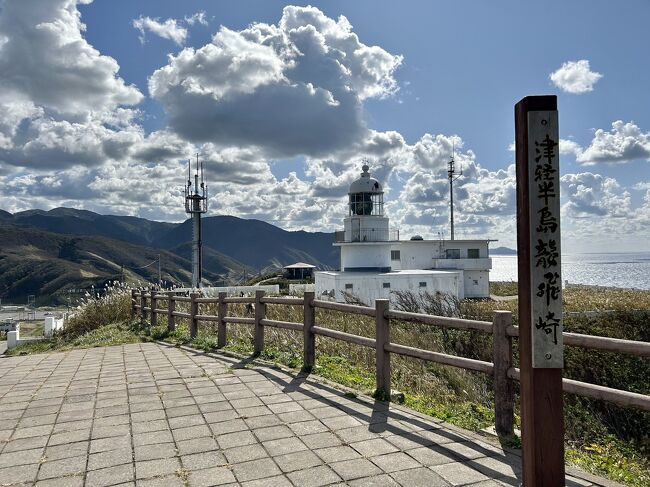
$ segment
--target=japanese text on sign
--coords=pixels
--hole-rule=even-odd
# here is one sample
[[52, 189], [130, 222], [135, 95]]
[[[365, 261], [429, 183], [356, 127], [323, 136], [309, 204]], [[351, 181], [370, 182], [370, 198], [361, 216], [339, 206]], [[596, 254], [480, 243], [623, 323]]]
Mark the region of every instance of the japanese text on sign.
[[562, 317], [562, 293], [560, 235], [559, 136], [557, 111], [530, 111], [528, 115], [529, 213], [530, 217], [531, 281], [532, 364], [534, 368], [563, 368]]

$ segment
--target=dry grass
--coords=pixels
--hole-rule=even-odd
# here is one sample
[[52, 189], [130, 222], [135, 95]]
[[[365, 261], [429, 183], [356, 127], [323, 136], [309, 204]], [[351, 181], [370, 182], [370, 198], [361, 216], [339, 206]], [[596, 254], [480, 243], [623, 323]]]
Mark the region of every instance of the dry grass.
[[131, 290], [121, 283], [116, 281], [106, 286], [105, 293], [93, 295], [88, 294], [82, 299], [80, 304], [69, 319], [61, 335], [63, 339], [72, 339], [83, 335], [102, 326], [109, 324], [128, 321], [131, 316]]

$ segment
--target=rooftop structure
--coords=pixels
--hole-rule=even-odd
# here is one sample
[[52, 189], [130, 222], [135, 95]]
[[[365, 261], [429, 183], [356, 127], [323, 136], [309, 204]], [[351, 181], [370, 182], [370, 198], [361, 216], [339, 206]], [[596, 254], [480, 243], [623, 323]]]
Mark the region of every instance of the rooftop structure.
[[301, 262], [298, 262], [293, 264], [289, 265], [283, 267], [283, 272], [285, 276], [290, 279], [308, 279], [313, 277], [313, 272], [316, 267], [317, 266]]

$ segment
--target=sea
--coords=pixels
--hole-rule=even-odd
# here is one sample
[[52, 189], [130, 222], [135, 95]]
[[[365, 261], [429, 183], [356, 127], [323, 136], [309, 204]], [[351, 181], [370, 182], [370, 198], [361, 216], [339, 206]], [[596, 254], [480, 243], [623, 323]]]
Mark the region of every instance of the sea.
[[[562, 254], [562, 280], [571, 284], [580, 284], [621, 288], [630, 288], [650, 290], [650, 252], [641, 252], [637, 253], [596, 253]], [[517, 281], [517, 256], [491, 255], [492, 261], [492, 267], [490, 274], [490, 281]]]

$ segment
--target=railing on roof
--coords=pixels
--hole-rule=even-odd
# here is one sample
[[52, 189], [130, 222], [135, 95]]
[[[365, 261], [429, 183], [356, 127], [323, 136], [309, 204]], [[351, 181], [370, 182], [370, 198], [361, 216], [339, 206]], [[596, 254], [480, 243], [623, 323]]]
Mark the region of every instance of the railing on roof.
[[346, 237], [345, 230], [335, 231], [334, 235], [336, 243], [371, 242], [399, 241], [399, 229], [395, 228], [380, 230], [382, 229], [366, 228], [360, 228], [358, 229], [352, 229], [350, 233], [350, 237]]

